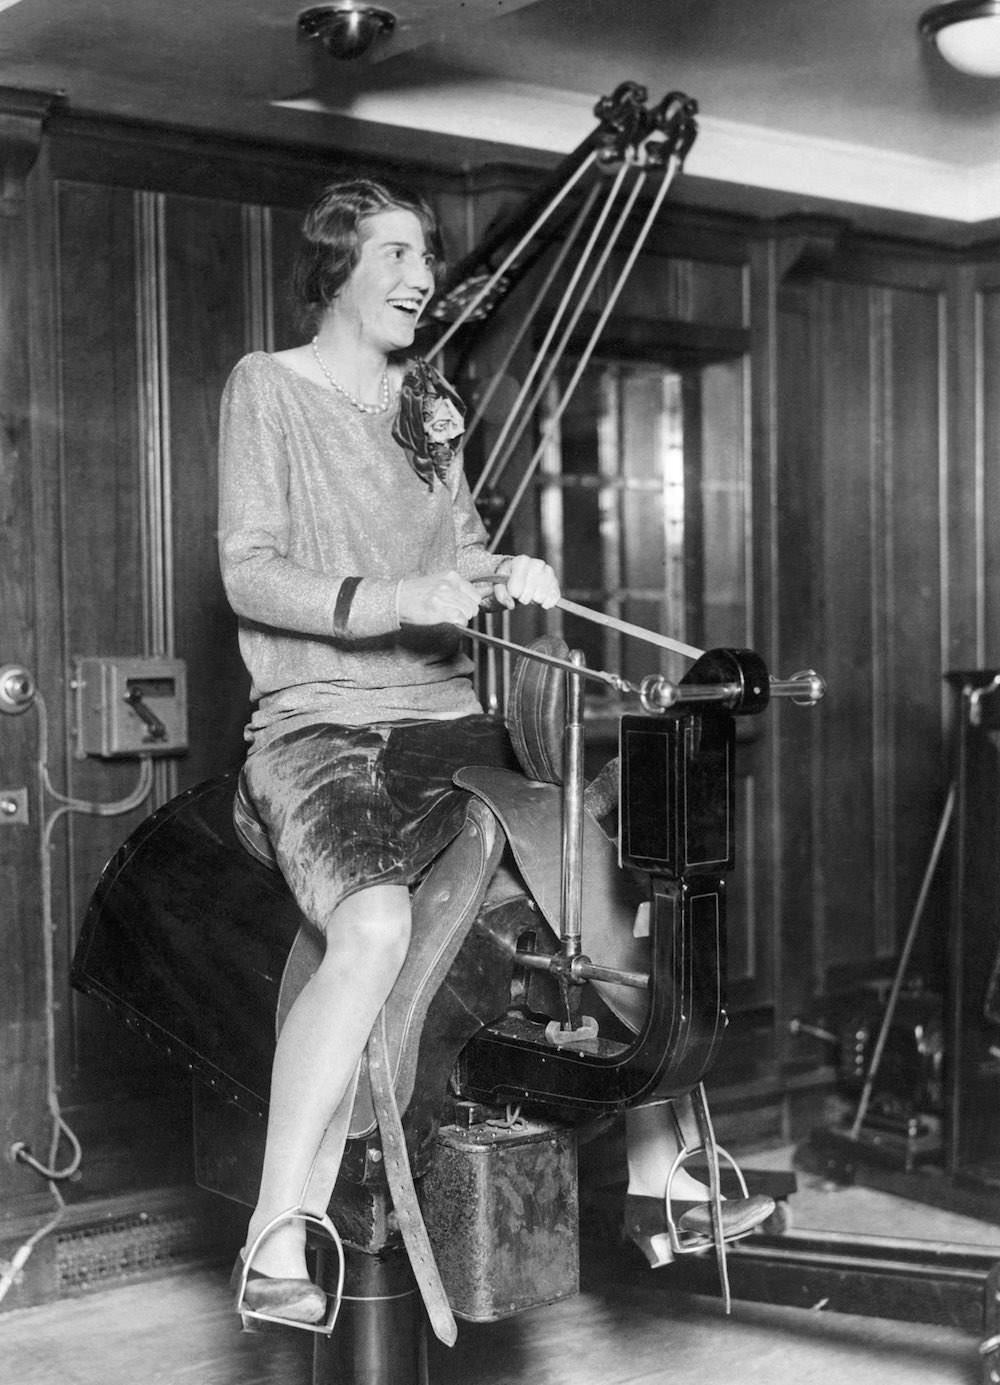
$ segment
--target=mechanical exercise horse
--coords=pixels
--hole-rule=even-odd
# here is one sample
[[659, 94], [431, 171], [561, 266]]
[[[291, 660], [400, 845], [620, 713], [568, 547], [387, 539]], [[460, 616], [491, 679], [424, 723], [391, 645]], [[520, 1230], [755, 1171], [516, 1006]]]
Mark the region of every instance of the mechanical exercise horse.
[[[780, 683], [751, 650], [715, 650], [701, 655], [678, 685], [652, 675], [638, 687], [586, 666], [558, 640], [542, 639], [529, 649], [469, 630], [470, 636], [517, 652], [505, 718], [524, 773], [470, 765], [455, 776], [469, 795], [464, 825], [414, 889], [411, 951], [369, 1044], [349, 1099], [327, 1133], [316, 1165], [316, 1186], [324, 1188], [323, 1167], [341, 1169], [330, 1206], [303, 1201], [306, 1216], [324, 1231], [320, 1272], [333, 1296], [324, 1332], [331, 1333], [346, 1289], [350, 1309], [337, 1334], [341, 1380], [419, 1380], [418, 1348], [404, 1349], [400, 1333], [417, 1343], [423, 1324], [408, 1275], [412, 1271], [431, 1325], [441, 1340], [454, 1341], [455, 1317], [503, 1316], [509, 1307], [461, 1303], [461, 1285], [444, 1284], [455, 1226], [427, 1224], [415, 1188], [431, 1175], [438, 1209], [456, 1200], [441, 1176], [441, 1122], [483, 1123], [513, 1104], [565, 1129], [617, 1113], [655, 1092], [661, 1099], [693, 1093], [712, 1184], [715, 1239], [726, 1293], [717, 1152], [701, 1084], [719, 1048], [725, 1017], [725, 874], [734, 864], [734, 717], [762, 712], [775, 694], [811, 704], [823, 696], [822, 680], [810, 672]], [[321, 941], [303, 924], [237, 773], [189, 788], [143, 823], [105, 867], [88, 911], [73, 964], [72, 984], [103, 1001], [193, 1074], [197, 1178], [201, 1185], [252, 1206], [260, 1167], [274, 1032], [319, 960]], [[582, 681], [589, 676], [639, 698], [643, 711], [622, 717], [618, 757], [588, 786], [583, 779]], [[518, 1306], [551, 1300], [573, 1290], [564, 1281], [529, 1285]], [[634, 936], [638, 879], [649, 906], [649, 939]], [[316, 1381], [326, 1380], [330, 1360], [317, 1338]], [[671, 1225], [677, 1250], [691, 1249]]]

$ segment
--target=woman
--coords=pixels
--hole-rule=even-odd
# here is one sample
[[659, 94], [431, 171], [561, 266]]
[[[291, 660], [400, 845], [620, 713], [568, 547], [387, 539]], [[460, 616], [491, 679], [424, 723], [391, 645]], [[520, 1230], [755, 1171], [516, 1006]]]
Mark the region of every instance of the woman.
[[[287, 882], [307, 920], [325, 936], [324, 959], [285, 1017], [274, 1054], [263, 1177], [246, 1240], [255, 1250], [239, 1310], [315, 1324], [326, 1314], [326, 1296], [306, 1275], [304, 1221], [281, 1216], [300, 1205], [316, 1154], [406, 956], [410, 932], [409, 885], [459, 830], [465, 806], [450, 777], [464, 763], [514, 764], [502, 726], [481, 712], [458, 630], [476, 614], [485, 596], [501, 605], [554, 606], [560, 590], [552, 568], [537, 558], [491, 554], [461, 470], [462, 413], [457, 396], [434, 369], [406, 356], [434, 286], [440, 239], [434, 217], [422, 198], [386, 184], [362, 178], [330, 186], [306, 217], [294, 283], [312, 340], [275, 354], [253, 353], [238, 362], [225, 388], [220, 435], [220, 558], [227, 595], [240, 620], [240, 643], [257, 705], [248, 730], [247, 786]], [[664, 1187], [670, 1150], [655, 1155], [658, 1170], [632, 1171], [632, 1192]], [[703, 1199], [706, 1190], [692, 1184], [677, 1195]]]
[[[272, 354], [252, 353], [237, 364], [224, 390], [220, 443], [220, 556], [227, 595], [240, 620], [240, 643], [257, 705], [248, 732], [247, 783], [287, 881], [306, 917], [325, 936], [324, 960], [287, 1015], [275, 1052], [262, 1183], [248, 1231], [248, 1246], [274, 1218], [299, 1205], [314, 1157], [407, 953], [410, 927], [409, 884], [458, 830], [462, 808], [450, 774], [464, 762], [506, 762], [507, 748], [475, 699], [459, 633], [489, 593], [499, 604], [553, 606], [560, 592], [553, 570], [536, 558], [491, 554], [461, 471], [461, 414], [457, 398], [435, 370], [406, 360], [422, 310], [433, 292], [440, 245], [434, 215], [420, 198], [384, 184], [359, 179], [331, 186], [307, 216], [294, 287], [315, 335], [305, 344]], [[325, 1295], [306, 1278], [303, 1221], [279, 1224], [258, 1247], [243, 1305], [295, 1321], [317, 1322], [325, 1315]], [[431, 783], [406, 772], [415, 746], [432, 746], [439, 770]]]

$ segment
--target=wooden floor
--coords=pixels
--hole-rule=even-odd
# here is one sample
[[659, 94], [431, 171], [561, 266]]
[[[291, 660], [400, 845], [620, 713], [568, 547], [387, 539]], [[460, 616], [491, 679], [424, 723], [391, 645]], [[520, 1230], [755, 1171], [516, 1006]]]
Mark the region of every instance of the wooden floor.
[[[580, 1295], [491, 1325], [460, 1323], [458, 1344], [450, 1350], [432, 1341], [429, 1350], [429, 1385], [755, 1385], [979, 1385], [978, 1337], [956, 1328], [893, 1321], [770, 1304], [737, 1302], [727, 1318], [718, 1299], [683, 1294], [671, 1288], [670, 1270], [650, 1271], [638, 1253], [611, 1234], [583, 1240]], [[313, 1385], [312, 1335], [288, 1330], [272, 1336], [242, 1334], [232, 1307], [225, 1268], [205, 1267], [159, 1279], [96, 1291], [49, 1305], [0, 1314], [0, 1385]], [[794, 1226], [985, 1245], [1000, 1256], [1000, 1227], [860, 1187], [833, 1192], [821, 1178], [803, 1175], [789, 1205]], [[785, 1154], [778, 1150], [770, 1167], [785, 1167]]]
[[[652, 1385], [670, 1381], [701, 1385], [793, 1385], [975, 1385], [979, 1378], [975, 1339], [958, 1330], [739, 1302], [728, 1319], [716, 1300], [672, 1293], [664, 1275], [639, 1264], [617, 1284], [597, 1264], [584, 1274], [583, 1293], [497, 1324], [461, 1324], [458, 1344], [450, 1350], [431, 1343], [429, 1385]], [[290, 1331], [268, 1336], [242, 1334], [231, 1306], [225, 1270], [204, 1270], [105, 1291], [51, 1305], [9, 1313], [0, 1318], [0, 1377], [5, 1385], [312, 1385], [311, 1336]]]

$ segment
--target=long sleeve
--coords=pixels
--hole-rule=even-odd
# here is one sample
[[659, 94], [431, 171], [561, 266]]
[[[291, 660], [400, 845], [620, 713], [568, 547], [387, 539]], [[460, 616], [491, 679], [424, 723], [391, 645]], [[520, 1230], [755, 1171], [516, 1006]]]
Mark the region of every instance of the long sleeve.
[[[396, 581], [369, 577], [354, 571], [328, 572], [290, 557], [293, 520], [290, 511], [290, 445], [272, 393], [261, 386], [251, 369], [237, 369], [231, 376], [223, 396], [220, 420], [220, 457], [219, 550], [223, 582], [231, 605], [239, 616], [270, 627], [307, 634], [359, 639], [387, 633], [398, 628], [395, 603]], [[344, 503], [332, 495], [315, 497], [317, 502]]]
[[221, 409], [219, 547], [224, 586], [238, 618], [241, 653], [251, 676], [251, 697], [259, 703], [248, 733], [255, 740], [282, 728], [324, 721], [355, 725], [413, 717], [464, 715], [480, 708], [470, 683], [472, 663], [457, 630], [448, 626], [399, 626], [396, 602], [398, 583], [407, 577], [458, 568], [472, 575], [495, 571], [502, 560], [486, 552], [485, 534], [463, 481], [429, 487], [415, 474], [393, 434], [393, 413], [368, 415], [266, 353], [252, 353], [238, 362], [226, 387]]

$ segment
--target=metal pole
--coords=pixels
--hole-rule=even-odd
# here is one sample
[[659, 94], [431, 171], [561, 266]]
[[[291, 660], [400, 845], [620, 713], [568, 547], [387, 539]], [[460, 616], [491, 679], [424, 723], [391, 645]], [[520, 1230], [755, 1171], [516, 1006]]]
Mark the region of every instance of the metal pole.
[[910, 923], [877, 1041], [850, 1134], [850, 1138], [857, 1140], [867, 1111], [874, 1083], [880, 1064], [913, 945], [955, 806], [956, 790], [954, 783], [949, 790], [931, 854]]
[[[572, 958], [580, 955], [582, 946], [582, 871], [584, 764], [584, 747], [582, 713], [582, 678], [580, 673], [573, 673], [566, 676], [566, 712], [563, 749], [563, 814], [561, 904], [561, 934], [565, 956]], [[583, 656], [579, 651], [573, 651], [569, 658], [579, 668], [583, 666]]]

